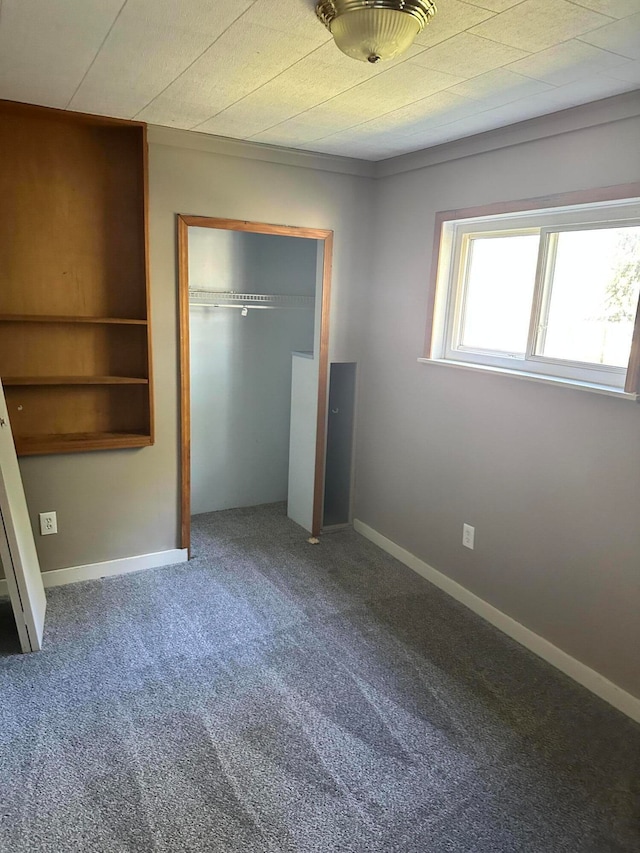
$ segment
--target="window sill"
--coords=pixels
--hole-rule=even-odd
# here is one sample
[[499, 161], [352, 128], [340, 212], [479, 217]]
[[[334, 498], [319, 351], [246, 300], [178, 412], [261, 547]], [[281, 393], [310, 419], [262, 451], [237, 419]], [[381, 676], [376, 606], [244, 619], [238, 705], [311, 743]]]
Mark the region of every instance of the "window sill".
[[638, 400], [638, 395], [598, 384], [541, 375], [534, 373], [462, 362], [446, 359], [436, 359], [420, 357], [416, 360], [421, 363], [450, 367], [495, 375], [502, 375], [532, 381], [556, 387], [566, 387], [572, 389], [590, 392], [635, 402]]

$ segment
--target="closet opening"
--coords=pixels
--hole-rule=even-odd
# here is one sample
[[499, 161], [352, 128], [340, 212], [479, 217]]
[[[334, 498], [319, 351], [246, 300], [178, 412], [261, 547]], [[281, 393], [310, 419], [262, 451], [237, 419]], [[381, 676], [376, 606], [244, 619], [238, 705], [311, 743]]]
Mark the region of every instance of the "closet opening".
[[319, 535], [323, 522], [327, 416], [329, 298], [331, 275], [332, 231], [181, 215], [178, 224], [181, 385], [181, 547], [190, 548], [192, 515], [234, 508], [283, 503], [287, 514], [312, 536]]

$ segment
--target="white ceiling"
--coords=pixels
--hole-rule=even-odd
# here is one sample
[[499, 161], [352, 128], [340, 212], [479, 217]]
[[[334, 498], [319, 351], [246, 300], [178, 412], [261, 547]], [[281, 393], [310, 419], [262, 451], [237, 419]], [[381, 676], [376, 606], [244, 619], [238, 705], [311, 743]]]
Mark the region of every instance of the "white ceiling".
[[128, 118], [233, 138], [373, 160], [413, 151], [640, 87], [640, 0], [438, 0], [438, 13], [403, 59], [374, 66], [344, 57], [315, 16], [313, 0], [0, 0], [0, 98]]

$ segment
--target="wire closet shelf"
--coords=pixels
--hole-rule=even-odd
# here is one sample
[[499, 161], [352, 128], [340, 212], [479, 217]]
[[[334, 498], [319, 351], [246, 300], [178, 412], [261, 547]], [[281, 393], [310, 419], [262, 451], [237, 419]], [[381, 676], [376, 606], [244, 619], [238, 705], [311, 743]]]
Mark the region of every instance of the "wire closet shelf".
[[229, 292], [220, 292], [204, 290], [189, 289], [189, 306], [201, 306], [217, 308], [231, 308], [240, 309], [245, 316], [249, 309], [304, 309], [313, 307], [315, 303], [315, 297], [311, 296], [291, 294], [265, 294]]

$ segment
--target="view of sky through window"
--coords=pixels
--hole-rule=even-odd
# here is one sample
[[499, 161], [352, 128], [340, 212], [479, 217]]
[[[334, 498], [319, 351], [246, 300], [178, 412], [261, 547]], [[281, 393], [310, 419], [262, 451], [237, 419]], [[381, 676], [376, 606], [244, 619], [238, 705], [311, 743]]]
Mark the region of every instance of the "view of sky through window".
[[526, 350], [535, 280], [539, 242], [539, 234], [475, 237], [470, 240], [470, 254], [460, 341], [463, 347], [524, 355]]

